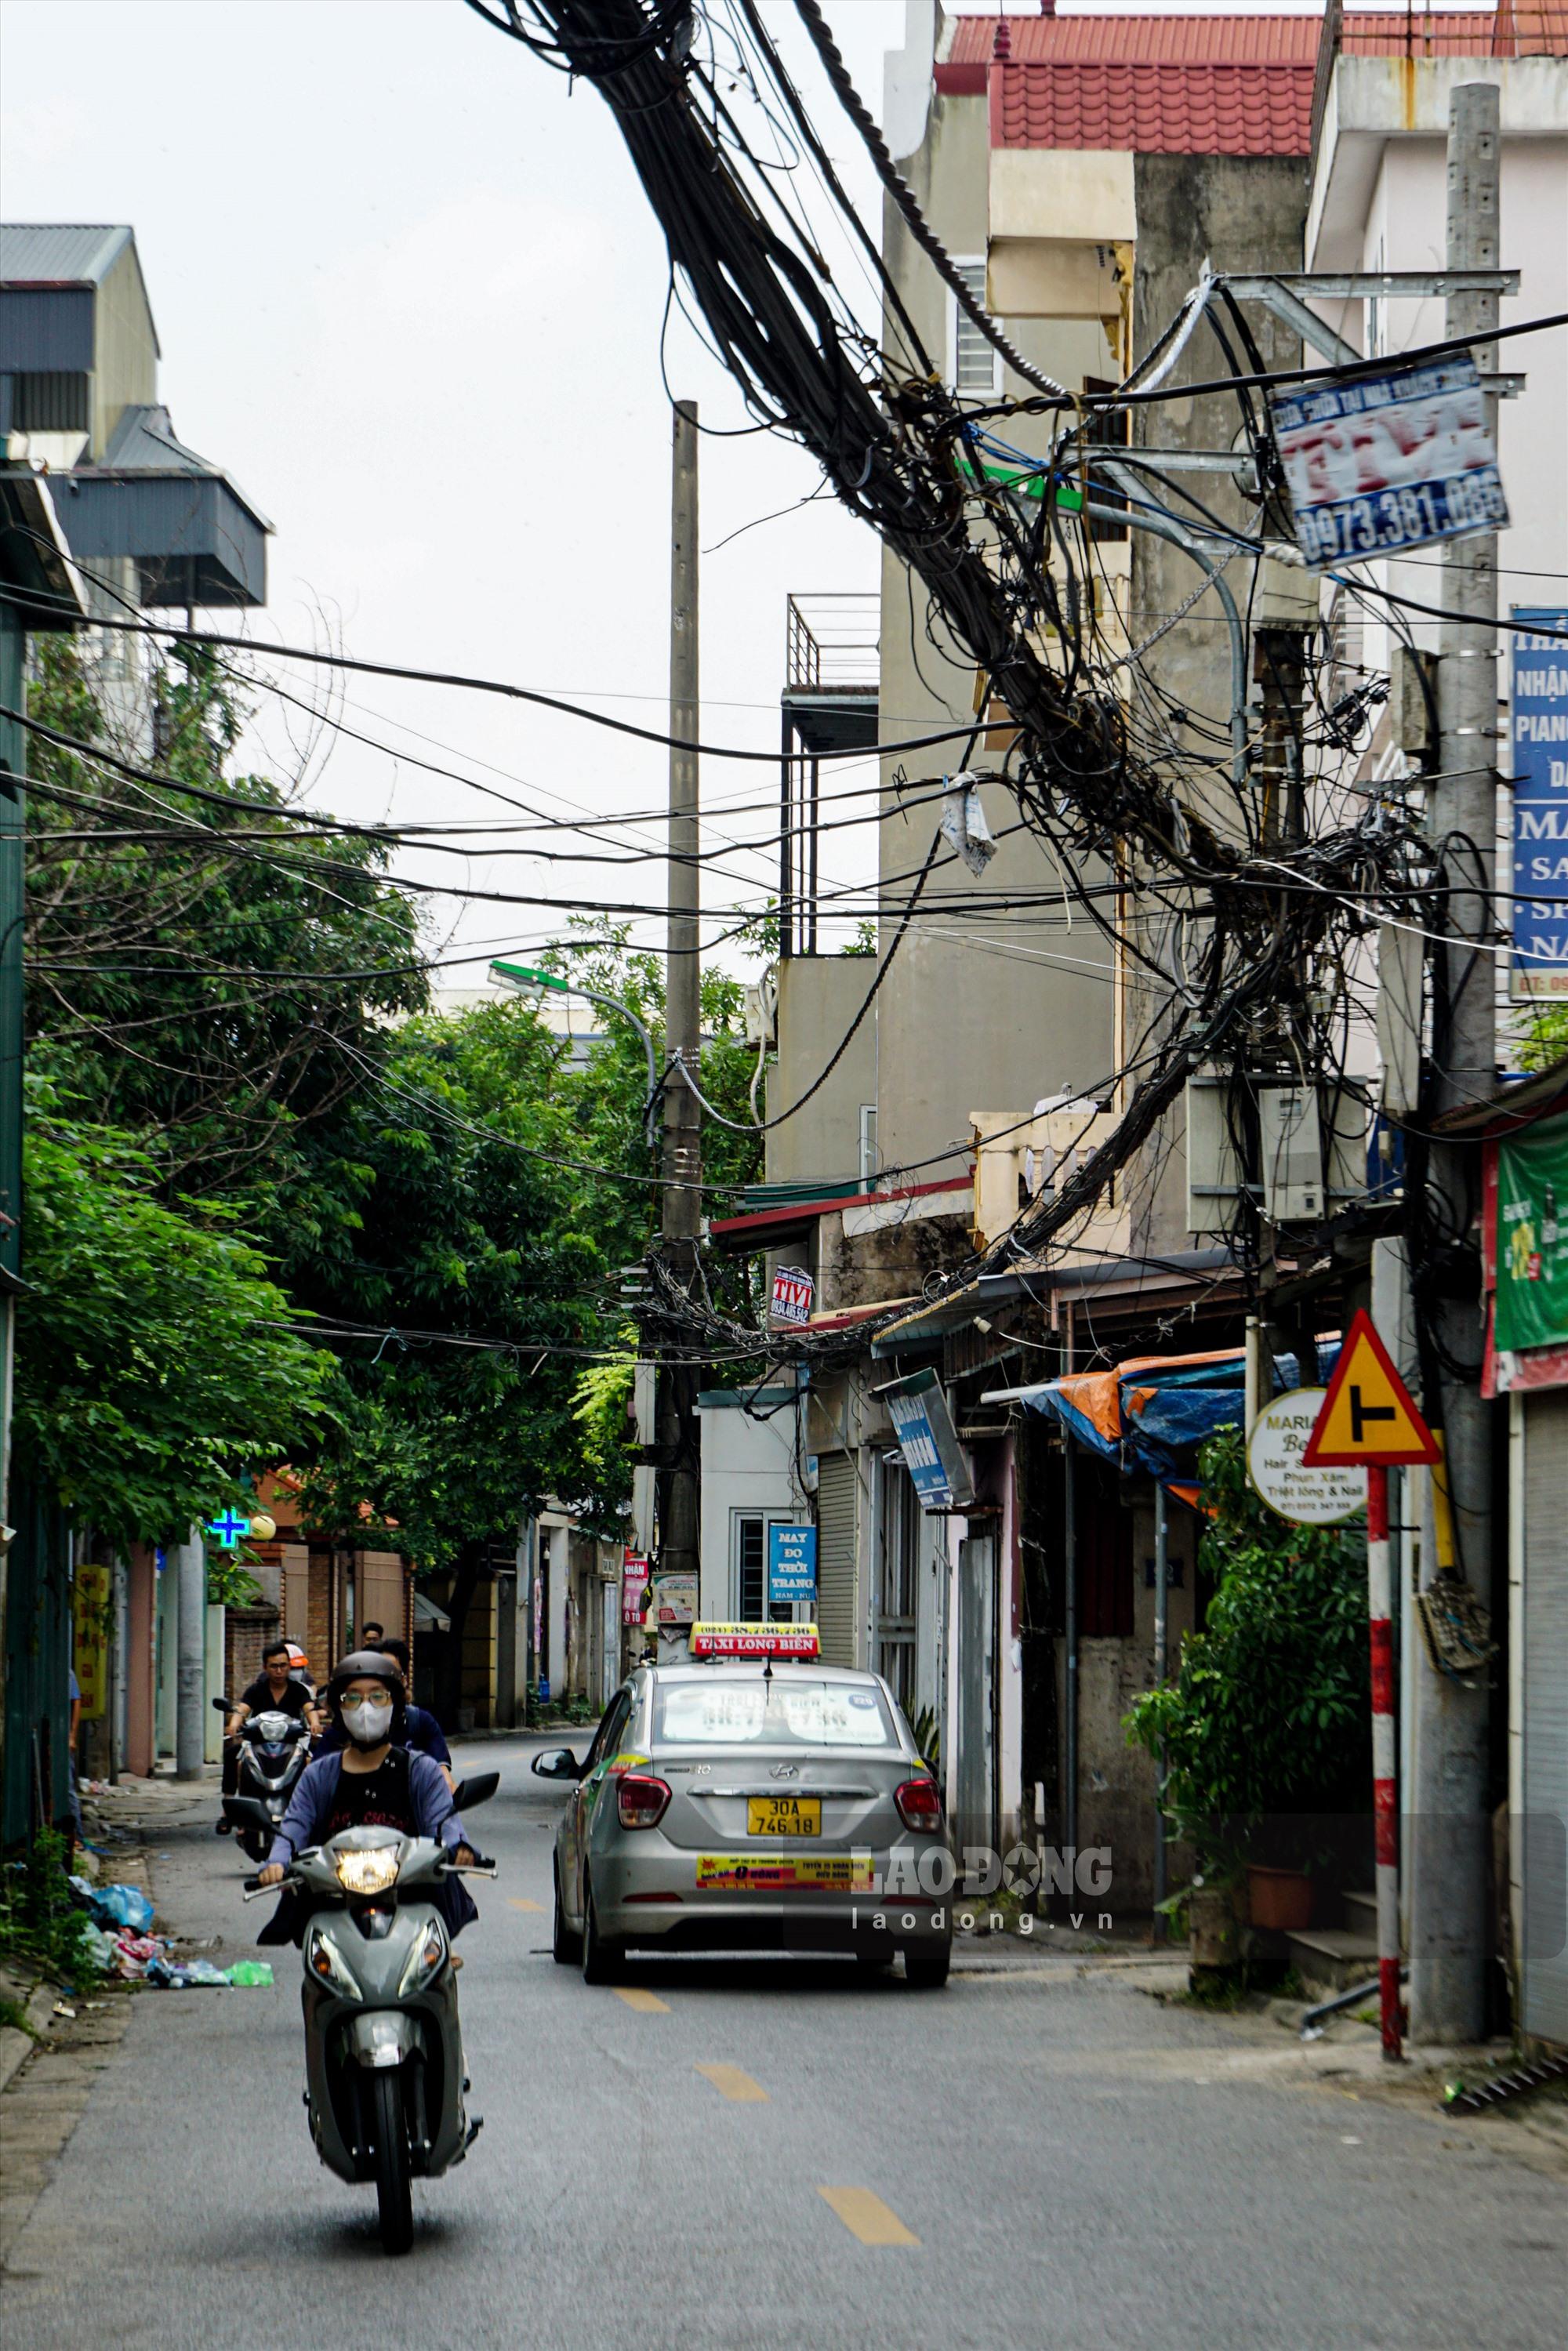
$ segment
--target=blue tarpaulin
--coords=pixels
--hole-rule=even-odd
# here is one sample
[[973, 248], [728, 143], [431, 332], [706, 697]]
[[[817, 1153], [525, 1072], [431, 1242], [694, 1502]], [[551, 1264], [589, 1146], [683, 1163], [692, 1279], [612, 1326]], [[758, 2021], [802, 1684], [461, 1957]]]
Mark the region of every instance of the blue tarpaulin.
[[[1244, 1418], [1245, 1354], [1241, 1348], [1174, 1358], [1136, 1358], [1106, 1370], [1073, 1374], [1044, 1384], [1018, 1399], [1027, 1410], [1054, 1417], [1082, 1444], [1125, 1472], [1143, 1471], [1172, 1485], [1192, 1485], [1201, 1444], [1227, 1423], [1239, 1426]], [[1301, 1384], [1296, 1356], [1286, 1353], [1273, 1358], [1273, 1393], [1288, 1393]], [[1320, 1384], [1329, 1377], [1339, 1351], [1338, 1339], [1319, 1343], [1316, 1379]]]

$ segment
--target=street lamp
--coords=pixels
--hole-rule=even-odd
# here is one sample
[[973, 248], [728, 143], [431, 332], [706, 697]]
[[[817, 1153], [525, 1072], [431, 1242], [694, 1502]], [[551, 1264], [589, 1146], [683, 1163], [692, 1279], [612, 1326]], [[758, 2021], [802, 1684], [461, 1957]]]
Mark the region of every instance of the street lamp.
[[550, 990], [560, 993], [576, 994], [621, 1015], [635, 1029], [643, 1044], [647, 1062], [648, 1091], [643, 1117], [644, 1134], [650, 1149], [653, 1148], [653, 1119], [660, 1087], [653, 1043], [650, 1031], [641, 1019], [618, 998], [586, 987], [542, 968], [494, 960], [489, 967], [493, 979], [522, 992]]

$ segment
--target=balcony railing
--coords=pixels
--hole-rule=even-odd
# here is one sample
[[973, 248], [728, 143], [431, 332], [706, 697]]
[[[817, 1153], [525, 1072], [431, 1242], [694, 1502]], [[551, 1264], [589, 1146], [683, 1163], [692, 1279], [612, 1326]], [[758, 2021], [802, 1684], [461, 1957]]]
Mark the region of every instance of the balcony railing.
[[786, 691], [873, 690], [879, 683], [880, 595], [875, 591], [828, 591], [789, 596], [787, 604]]

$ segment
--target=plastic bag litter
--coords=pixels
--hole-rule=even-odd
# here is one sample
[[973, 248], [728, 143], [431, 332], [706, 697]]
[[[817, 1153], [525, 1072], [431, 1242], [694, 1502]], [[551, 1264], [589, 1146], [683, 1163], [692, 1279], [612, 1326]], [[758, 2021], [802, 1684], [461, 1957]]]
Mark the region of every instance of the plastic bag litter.
[[129, 1929], [133, 1935], [145, 1936], [151, 1928], [154, 1915], [152, 1903], [141, 1889], [126, 1884], [111, 1884], [92, 1890], [92, 1911], [99, 1921]]
[[148, 1963], [145, 1980], [154, 1988], [168, 1989], [247, 1987], [272, 1983], [272, 1970], [267, 1963], [240, 1962], [225, 1971], [212, 1962], [199, 1958], [181, 1963], [161, 1955]]
[[162, 1938], [134, 1936], [125, 1931], [115, 1939], [116, 1963], [119, 1973], [125, 1979], [136, 1979], [144, 1976], [151, 1961], [162, 1959], [165, 1948]]
[[117, 1943], [96, 1924], [89, 1922], [82, 1929], [82, 1946], [99, 1970], [106, 1973], [118, 1967], [119, 1952]]

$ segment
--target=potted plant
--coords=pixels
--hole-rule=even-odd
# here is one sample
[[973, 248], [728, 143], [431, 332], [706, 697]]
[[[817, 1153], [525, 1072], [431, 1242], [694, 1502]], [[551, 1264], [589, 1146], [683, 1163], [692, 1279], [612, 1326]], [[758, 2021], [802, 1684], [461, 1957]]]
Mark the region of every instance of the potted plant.
[[1247, 1480], [1240, 1430], [1226, 1427], [1204, 1447], [1198, 1464], [1209, 1520], [1199, 1549], [1199, 1569], [1211, 1579], [1212, 1593], [1201, 1628], [1186, 1639], [1168, 1679], [1135, 1700], [1124, 1722], [1129, 1741], [1166, 1760], [1159, 1801], [1176, 1835], [1191, 1844], [1197, 1859], [1193, 1891], [1208, 1896], [1192, 1919], [1195, 1966], [1233, 1964], [1197, 1957], [1199, 1919], [1207, 1949], [1225, 1946], [1224, 1912], [1237, 1918], [1240, 1886], [1249, 1883], [1253, 1927], [1307, 1924], [1312, 1886], [1301, 1865], [1312, 1815], [1366, 1813], [1370, 1794], [1370, 1707], [1364, 1532], [1360, 1527], [1299, 1528], [1275, 1516]]

